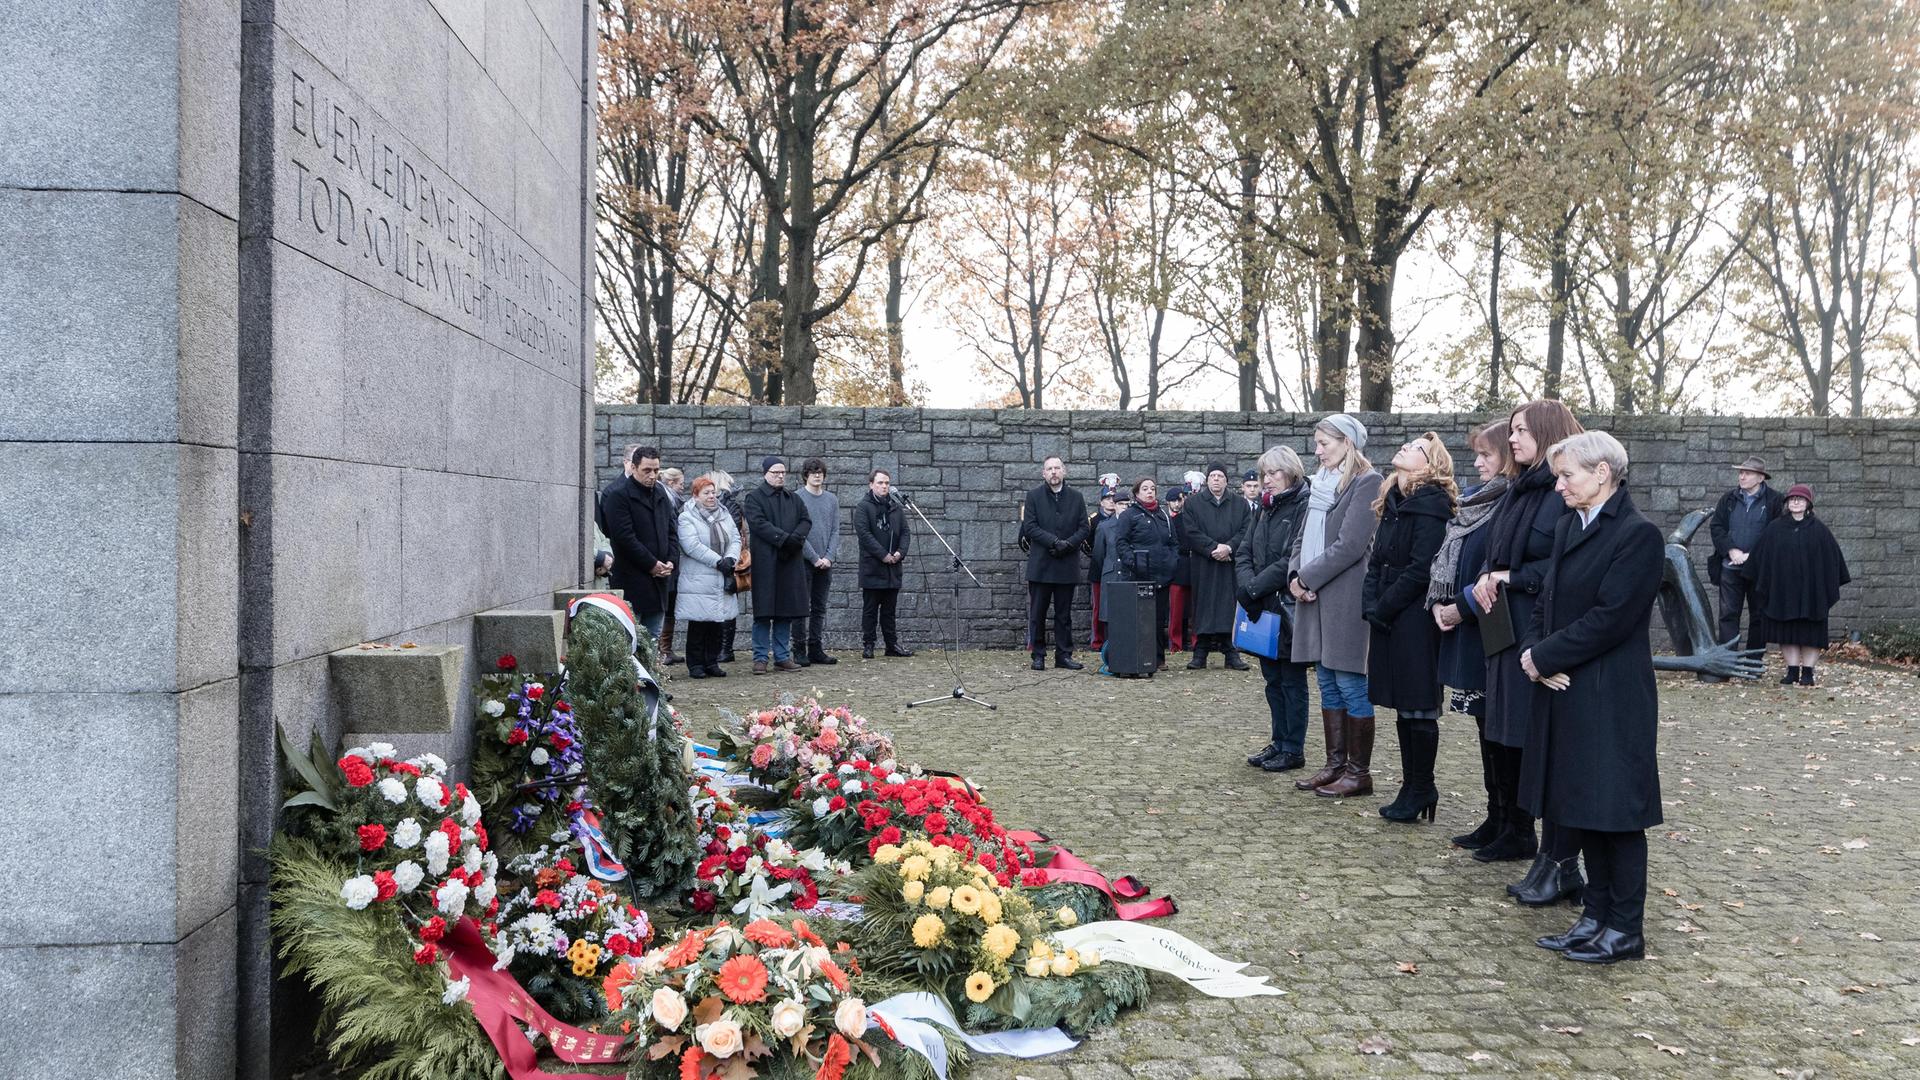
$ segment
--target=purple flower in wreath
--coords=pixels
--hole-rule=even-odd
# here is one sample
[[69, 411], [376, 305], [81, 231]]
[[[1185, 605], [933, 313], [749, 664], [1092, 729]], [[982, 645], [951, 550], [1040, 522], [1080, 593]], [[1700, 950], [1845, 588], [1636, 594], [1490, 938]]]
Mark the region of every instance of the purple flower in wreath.
[[529, 804], [521, 804], [513, 807], [511, 811], [510, 828], [516, 833], [526, 833], [531, 829], [540, 816], [542, 811], [540, 807]]

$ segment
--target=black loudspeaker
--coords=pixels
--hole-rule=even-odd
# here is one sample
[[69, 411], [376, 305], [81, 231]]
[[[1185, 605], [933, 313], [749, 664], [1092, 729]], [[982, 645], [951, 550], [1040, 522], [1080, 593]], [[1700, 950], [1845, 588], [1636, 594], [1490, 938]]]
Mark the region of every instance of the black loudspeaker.
[[1151, 674], [1156, 670], [1158, 654], [1158, 630], [1156, 624], [1155, 585], [1149, 582], [1108, 581], [1102, 584], [1102, 602], [1106, 612], [1107, 628], [1105, 662], [1108, 670], [1117, 675]]

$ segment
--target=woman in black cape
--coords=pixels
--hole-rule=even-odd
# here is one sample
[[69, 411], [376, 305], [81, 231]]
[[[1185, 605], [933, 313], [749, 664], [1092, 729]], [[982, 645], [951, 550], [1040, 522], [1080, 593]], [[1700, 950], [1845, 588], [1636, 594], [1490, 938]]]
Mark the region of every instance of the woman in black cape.
[[1796, 484], [1789, 489], [1783, 515], [1768, 524], [1752, 554], [1754, 637], [1759, 644], [1780, 644], [1787, 666], [1781, 685], [1815, 685], [1815, 659], [1829, 642], [1828, 613], [1851, 576], [1838, 544], [1828, 527], [1812, 513], [1813, 491], [1807, 484]]

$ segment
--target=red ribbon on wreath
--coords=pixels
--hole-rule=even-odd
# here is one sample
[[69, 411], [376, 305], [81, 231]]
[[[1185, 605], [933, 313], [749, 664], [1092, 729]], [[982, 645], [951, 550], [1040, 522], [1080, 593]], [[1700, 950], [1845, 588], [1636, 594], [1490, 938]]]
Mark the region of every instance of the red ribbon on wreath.
[[[1056, 844], [1050, 859], [1042, 869], [1049, 882], [1068, 882], [1097, 889], [1112, 901], [1118, 918], [1125, 921], [1135, 921], [1171, 915], [1177, 913], [1177, 905], [1171, 897], [1143, 900], [1151, 894], [1149, 888], [1131, 873], [1112, 880], [1064, 847]], [[1042, 834], [1029, 831], [1009, 832], [1009, 838], [1027, 844], [1051, 841]]]
[[520, 1029], [522, 1024], [546, 1037], [552, 1053], [562, 1061], [574, 1064], [616, 1063], [623, 1060], [628, 1048], [626, 1038], [596, 1033], [560, 1022], [540, 1006], [509, 972], [493, 970], [496, 957], [485, 945], [475, 920], [463, 916], [447, 935], [448, 964], [452, 979], [470, 979], [468, 998], [478, 1022], [499, 1054], [512, 1080], [606, 1080], [606, 1073], [551, 1073], [538, 1068], [538, 1053]]

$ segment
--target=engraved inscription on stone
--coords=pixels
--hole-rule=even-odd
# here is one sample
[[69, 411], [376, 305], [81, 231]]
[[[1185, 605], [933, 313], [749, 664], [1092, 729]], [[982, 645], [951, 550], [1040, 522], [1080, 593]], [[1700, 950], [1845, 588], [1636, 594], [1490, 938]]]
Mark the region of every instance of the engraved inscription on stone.
[[433, 313], [518, 356], [543, 358], [572, 367], [580, 312], [578, 289], [497, 215], [488, 210], [368, 106], [323, 70], [296, 60], [282, 65], [278, 79], [280, 138], [285, 148], [279, 165], [276, 237], [386, 292]]

